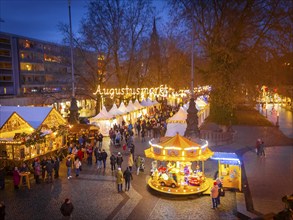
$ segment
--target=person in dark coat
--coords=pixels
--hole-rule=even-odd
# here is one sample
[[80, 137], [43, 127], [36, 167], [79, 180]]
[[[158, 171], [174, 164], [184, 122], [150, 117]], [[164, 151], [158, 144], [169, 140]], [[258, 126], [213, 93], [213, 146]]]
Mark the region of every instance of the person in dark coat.
[[0, 204], [0, 220], [4, 220], [5, 218], [6, 213], [5, 210], [5, 205], [3, 201], [1, 201]]
[[55, 158], [57, 159], [55, 159], [53, 164], [54, 172], [54, 178], [59, 178], [59, 171], [60, 165], [60, 161], [58, 157]]
[[61, 206], [60, 210], [63, 216], [64, 217], [70, 219], [72, 213], [74, 209], [74, 207], [70, 200], [67, 197], [64, 202]]
[[115, 167], [116, 163], [116, 158], [114, 154], [112, 152], [111, 158], [110, 156], [110, 161], [112, 173], [116, 168], [116, 165]]
[[104, 170], [106, 169], [106, 162], [108, 155], [107, 153], [103, 148], [102, 153], [102, 158]]
[[130, 180], [133, 180], [133, 177], [129, 169], [129, 167], [127, 167], [123, 174], [123, 176], [125, 180], [125, 191], [129, 191], [130, 187]]
[[13, 179], [14, 187], [16, 190], [19, 189], [20, 177], [20, 173], [18, 169], [18, 167], [15, 167], [14, 171], [13, 172]]
[[52, 182], [53, 167], [53, 165], [51, 159], [48, 159], [47, 162], [46, 166], [47, 176], [47, 182], [49, 182], [47, 183]]
[[120, 167], [121, 168], [123, 160], [123, 158], [120, 152], [118, 152], [118, 155], [116, 159], [118, 167]]
[[5, 189], [5, 169], [6, 168], [2, 167], [0, 169], [0, 189], [3, 189], [1, 190]]
[[40, 163], [42, 171], [42, 180], [45, 181], [46, 169], [47, 160], [46, 157], [43, 157]]

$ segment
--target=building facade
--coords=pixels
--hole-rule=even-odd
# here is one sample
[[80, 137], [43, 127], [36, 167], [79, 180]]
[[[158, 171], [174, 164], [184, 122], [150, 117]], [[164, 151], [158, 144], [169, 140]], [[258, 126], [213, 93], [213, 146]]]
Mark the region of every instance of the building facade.
[[[18, 105], [23, 106], [34, 105], [38, 106], [53, 105], [66, 117], [68, 112], [72, 91], [70, 51], [70, 47], [26, 37], [7, 33], [0, 32], [0, 105]], [[84, 112], [83, 105], [87, 106], [87, 108], [94, 109], [92, 100], [86, 100], [79, 97], [78, 104], [82, 112], [80, 116], [85, 117], [92, 116], [95, 112], [89, 111]]]

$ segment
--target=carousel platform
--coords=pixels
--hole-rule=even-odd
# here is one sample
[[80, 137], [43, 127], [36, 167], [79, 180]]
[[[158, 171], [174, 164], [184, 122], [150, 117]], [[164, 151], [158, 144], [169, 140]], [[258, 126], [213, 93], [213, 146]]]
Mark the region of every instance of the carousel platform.
[[174, 188], [170, 186], [163, 186], [157, 181], [151, 178], [148, 180], [148, 184], [151, 189], [165, 194], [182, 196], [186, 195], [186, 196], [190, 195], [194, 195], [198, 194], [199, 195], [206, 194], [210, 194], [210, 192], [209, 190], [213, 184], [214, 180], [211, 178], [206, 178], [205, 182], [200, 185], [201, 186], [182, 185], [175, 187]]

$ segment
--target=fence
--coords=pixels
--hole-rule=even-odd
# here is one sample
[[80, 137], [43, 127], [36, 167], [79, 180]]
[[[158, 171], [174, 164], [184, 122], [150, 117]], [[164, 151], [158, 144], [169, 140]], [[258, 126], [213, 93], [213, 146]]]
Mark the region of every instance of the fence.
[[233, 143], [235, 139], [235, 137], [237, 133], [234, 131], [232, 131], [224, 132], [220, 131], [201, 130], [200, 131], [200, 138], [203, 139], [208, 140], [209, 144], [209, 146], [211, 146], [216, 145], [214, 146], [229, 144]]

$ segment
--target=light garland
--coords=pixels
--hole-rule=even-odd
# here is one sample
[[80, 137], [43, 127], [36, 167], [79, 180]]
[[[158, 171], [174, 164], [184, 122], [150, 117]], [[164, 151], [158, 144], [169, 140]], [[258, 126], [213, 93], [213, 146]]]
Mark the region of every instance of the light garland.
[[[177, 91], [174, 89], [165, 85], [160, 85], [159, 87], [143, 88], [130, 88], [127, 86], [124, 88], [103, 88], [102, 90], [100, 85], [98, 85], [97, 89], [93, 94], [93, 95], [97, 95], [98, 94], [106, 96], [110, 96], [111, 99], [113, 99], [115, 95], [119, 96], [123, 95], [130, 96], [140, 95], [141, 98], [143, 98], [145, 93], [146, 94], [151, 95], [151, 96], [164, 97], [172, 96], [173, 98], [180, 97], [182, 98], [187, 96], [190, 92], [189, 90], [184, 89], [180, 89]], [[211, 90], [211, 86], [204, 86], [200, 87], [194, 88], [194, 93], [207, 92]]]

